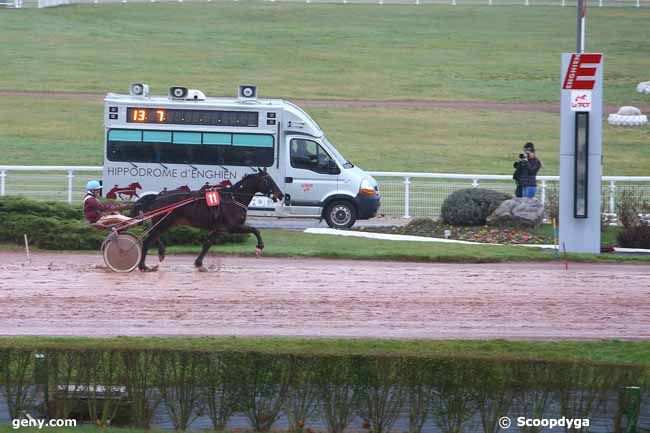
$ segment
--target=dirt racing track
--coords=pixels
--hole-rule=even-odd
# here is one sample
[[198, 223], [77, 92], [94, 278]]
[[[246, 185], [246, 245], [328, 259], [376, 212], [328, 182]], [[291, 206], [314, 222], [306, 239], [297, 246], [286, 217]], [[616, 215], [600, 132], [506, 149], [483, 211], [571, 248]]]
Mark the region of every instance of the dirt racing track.
[[99, 254], [38, 253], [27, 263], [23, 252], [0, 251], [0, 335], [77, 335], [82, 336], [147, 335], [247, 335], [421, 338], [591, 339], [608, 338], [635, 339], [650, 338], [650, 278], [648, 266], [572, 264], [567, 272], [559, 262], [540, 264], [444, 264], [287, 258], [249, 258], [209, 256], [206, 261], [213, 271], [207, 274], [195, 272], [192, 265], [194, 257], [182, 255], [170, 256], [157, 273], [114, 274], [105, 270]]

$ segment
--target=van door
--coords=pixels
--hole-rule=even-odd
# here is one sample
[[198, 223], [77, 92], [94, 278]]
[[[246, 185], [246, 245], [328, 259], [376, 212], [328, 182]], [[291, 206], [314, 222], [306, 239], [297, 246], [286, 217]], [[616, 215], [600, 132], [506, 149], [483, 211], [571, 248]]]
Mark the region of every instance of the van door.
[[318, 141], [302, 136], [287, 136], [288, 152], [285, 152], [285, 164], [284, 193], [290, 195], [289, 214], [299, 216], [320, 216], [323, 199], [338, 191], [338, 178], [341, 171], [336, 161], [324, 148]]

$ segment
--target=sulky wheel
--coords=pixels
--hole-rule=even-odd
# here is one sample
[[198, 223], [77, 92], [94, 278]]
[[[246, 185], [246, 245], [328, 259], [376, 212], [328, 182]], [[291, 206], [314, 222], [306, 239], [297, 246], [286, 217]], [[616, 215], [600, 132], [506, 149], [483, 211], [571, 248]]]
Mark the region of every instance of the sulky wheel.
[[102, 251], [105, 263], [109, 268], [115, 272], [125, 273], [133, 271], [138, 265], [141, 258], [142, 250], [141, 244], [138, 238], [132, 234], [124, 233], [113, 235], [108, 237], [102, 246]]

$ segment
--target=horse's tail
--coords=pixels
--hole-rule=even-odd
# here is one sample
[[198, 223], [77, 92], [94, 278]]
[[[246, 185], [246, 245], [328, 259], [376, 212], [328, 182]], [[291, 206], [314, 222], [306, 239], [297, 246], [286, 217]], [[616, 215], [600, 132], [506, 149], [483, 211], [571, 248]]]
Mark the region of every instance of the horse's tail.
[[136, 218], [142, 213], [148, 212], [151, 208], [153, 204], [158, 197], [159, 196], [154, 194], [150, 194], [142, 197], [137, 200], [131, 210], [129, 216], [132, 218]]

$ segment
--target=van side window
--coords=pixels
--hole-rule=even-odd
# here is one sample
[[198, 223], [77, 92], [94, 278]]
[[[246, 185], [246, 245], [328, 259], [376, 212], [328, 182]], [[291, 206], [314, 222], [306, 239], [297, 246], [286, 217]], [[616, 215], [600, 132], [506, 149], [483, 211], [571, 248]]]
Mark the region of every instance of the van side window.
[[252, 166], [269, 167], [274, 163], [274, 136], [266, 134], [223, 133], [207, 133], [182, 131], [123, 130], [113, 129], [108, 132], [107, 143], [107, 157], [111, 161], [142, 163], [187, 164], [216, 165]]
[[292, 139], [290, 143], [290, 162], [292, 167], [302, 169], [310, 170], [318, 173], [327, 174], [339, 174], [340, 170], [336, 163], [324, 149], [315, 141], [303, 139]]

